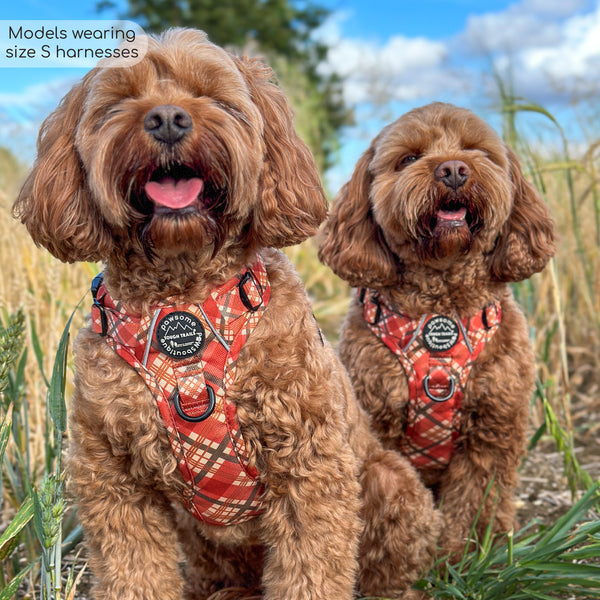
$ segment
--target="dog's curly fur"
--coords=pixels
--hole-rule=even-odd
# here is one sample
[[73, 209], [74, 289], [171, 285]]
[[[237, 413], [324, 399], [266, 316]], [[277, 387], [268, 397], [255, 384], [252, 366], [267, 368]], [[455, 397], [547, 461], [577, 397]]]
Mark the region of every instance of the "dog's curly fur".
[[[320, 258], [353, 286], [377, 289], [394, 308], [412, 318], [431, 313], [461, 317], [472, 315], [497, 299], [501, 303], [502, 317], [500, 327], [473, 366], [462, 403], [461, 435], [448, 467], [420, 469], [420, 480], [434, 492], [444, 518], [439, 542], [442, 555], [462, 552], [479, 507], [483, 507], [475, 530], [481, 536], [492, 519], [494, 531], [509, 531], [514, 519], [513, 491], [517, 482], [517, 468], [525, 448], [529, 401], [534, 383], [534, 362], [525, 319], [513, 298], [507, 282], [520, 281], [541, 270], [554, 252], [553, 224], [546, 206], [525, 178], [515, 156], [489, 126], [470, 111], [447, 104], [435, 103], [413, 110], [383, 129], [360, 159], [351, 178], [336, 199], [320, 245]], [[369, 329], [363, 317], [363, 307], [356, 298], [342, 328], [339, 353], [349, 372], [359, 401], [372, 416], [372, 424], [386, 448], [397, 449], [405, 433], [408, 392], [407, 378], [399, 361]], [[443, 179], [454, 171], [460, 182]], [[466, 209], [464, 221], [455, 216]], [[490, 495], [483, 499], [492, 481]], [[409, 490], [416, 496], [421, 490]]]
[[[74, 344], [76, 377], [70, 424], [70, 474], [86, 538], [91, 567], [96, 577], [95, 598], [106, 600], [206, 598], [258, 594], [267, 599], [351, 599], [355, 592], [362, 522], [367, 522], [360, 552], [362, 571], [386, 589], [402, 592], [431, 560], [436, 523], [431, 499], [419, 506], [399, 493], [414, 476], [394, 452], [384, 451], [355, 400], [347, 374], [330, 346], [321, 339], [299, 277], [279, 249], [313, 236], [328, 210], [311, 154], [294, 131], [291, 112], [283, 93], [271, 82], [272, 71], [258, 60], [236, 57], [209, 42], [201, 31], [173, 30], [149, 41], [147, 57], [131, 68], [97, 67], [77, 84], [43, 125], [38, 142], [38, 157], [13, 209], [37, 242], [63, 261], [105, 261], [105, 283], [111, 295], [133, 313], [144, 313], [164, 299], [198, 303], [260, 252], [267, 267], [272, 294], [265, 312], [241, 351], [229, 397], [234, 402], [252, 465], [257, 467], [264, 487], [262, 515], [241, 524], [215, 528], [195, 520], [177, 503], [184, 485], [154, 399], [143, 380], [88, 326], [81, 331]], [[183, 210], [155, 208], [144, 190], [152, 177], [176, 177], [178, 172], [202, 178], [203, 189], [194, 205]], [[168, 106], [189, 117], [181, 139], [158, 140], [147, 120], [154, 108]], [[416, 539], [406, 553], [407, 531]]]

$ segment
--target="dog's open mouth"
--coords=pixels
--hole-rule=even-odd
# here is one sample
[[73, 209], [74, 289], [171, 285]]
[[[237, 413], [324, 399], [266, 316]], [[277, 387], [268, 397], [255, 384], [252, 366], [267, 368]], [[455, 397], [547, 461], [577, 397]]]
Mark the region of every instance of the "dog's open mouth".
[[144, 191], [155, 207], [155, 211], [162, 212], [186, 212], [199, 209], [203, 204], [204, 181], [195, 170], [184, 165], [177, 165], [167, 169], [161, 168], [154, 171], [150, 179], [144, 186]]
[[472, 204], [469, 199], [455, 198], [446, 198], [440, 200], [431, 207], [431, 211], [425, 215], [420, 222], [420, 226], [418, 230], [420, 236], [425, 238], [456, 233], [464, 234], [468, 231], [472, 235], [476, 234], [482, 226], [481, 217], [476, 205]]
[[437, 221], [435, 225], [445, 227], [461, 227], [464, 225], [468, 225], [467, 216], [468, 218], [468, 212], [466, 206], [455, 203], [441, 207], [436, 213]]

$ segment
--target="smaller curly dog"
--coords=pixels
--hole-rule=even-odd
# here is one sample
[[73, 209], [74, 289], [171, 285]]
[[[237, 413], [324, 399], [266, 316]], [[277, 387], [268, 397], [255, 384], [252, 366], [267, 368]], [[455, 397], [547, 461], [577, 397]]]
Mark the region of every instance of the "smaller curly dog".
[[517, 483], [517, 468], [525, 450], [529, 403], [534, 384], [534, 360], [525, 319], [514, 299], [507, 283], [524, 280], [542, 269], [554, 253], [553, 224], [548, 209], [524, 177], [515, 156], [490, 127], [470, 111], [439, 102], [412, 110], [382, 130], [356, 165], [353, 175], [336, 198], [320, 247], [320, 259], [358, 290], [341, 331], [339, 353], [351, 376], [358, 399], [369, 414], [384, 447], [401, 452], [419, 474], [419, 483], [403, 494], [418, 497], [432, 490], [443, 519], [439, 541], [441, 555], [457, 556], [463, 550], [480, 509], [475, 531], [480, 537], [492, 521], [494, 532], [506, 532], [514, 526], [514, 489]]
[[41, 127], [37, 159], [13, 209], [35, 241], [63, 261], [104, 261], [104, 274], [93, 281], [92, 320], [75, 339], [75, 383], [70, 422], [69, 473], [85, 535], [97, 600], [166, 600], [255, 597], [271, 600], [351, 600], [357, 590], [412, 594], [408, 587], [433, 560], [437, 523], [432, 497], [420, 503], [402, 493], [418, 483], [416, 473], [396, 452], [384, 450], [354, 396], [347, 373], [319, 331], [300, 278], [279, 248], [297, 243], [315, 234], [328, 210], [312, 155], [294, 130], [291, 110], [281, 90], [271, 82], [274, 73], [259, 60], [237, 57], [210, 43], [201, 31], [173, 30], [149, 40], [145, 59], [128, 69], [102, 63], [75, 85]]

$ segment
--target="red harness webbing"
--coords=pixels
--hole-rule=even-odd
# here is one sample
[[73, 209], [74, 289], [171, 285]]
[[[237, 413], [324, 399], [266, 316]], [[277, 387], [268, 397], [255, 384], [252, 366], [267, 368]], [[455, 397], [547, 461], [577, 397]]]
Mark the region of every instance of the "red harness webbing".
[[235, 406], [227, 397], [227, 391], [233, 382], [236, 362], [243, 345], [260, 319], [269, 300], [270, 288], [264, 263], [259, 256], [255, 263], [213, 291], [203, 303], [179, 305], [166, 302], [156, 306], [150, 314], [138, 315], [127, 314], [121, 304], [113, 300], [101, 280], [95, 280], [92, 313], [93, 330], [104, 335], [108, 344], [142, 376], [155, 398], [182, 475], [188, 485], [183, 502], [191, 513], [201, 521], [214, 525], [227, 525], [247, 521], [260, 513], [262, 488], [256, 468], [249, 466], [247, 451], [241, 434]]
[[461, 403], [468, 378], [474, 362], [498, 328], [501, 318], [501, 307], [498, 301], [470, 317], [458, 319], [428, 313], [416, 320], [393, 310], [377, 291], [361, 289], [358, 296], [363, 304], [363, 316], [371, 331], [398, 357], [408, 379], [409, 393], [407, 425], [404, 438], [400, 441], [400, 448], [416, 467], [443, 467], [450, 461], [460, 430]]

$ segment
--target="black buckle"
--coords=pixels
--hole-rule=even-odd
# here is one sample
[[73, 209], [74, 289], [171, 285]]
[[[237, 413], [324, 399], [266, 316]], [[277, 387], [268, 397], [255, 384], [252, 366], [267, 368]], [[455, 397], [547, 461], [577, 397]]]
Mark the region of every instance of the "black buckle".
[[98, 291], [101, 286], [103, 282], [103, 272], [101, 272], [93, 278], [91, 286], [91, 291], [93, 295], [94, 300], [96, 300]]
[[[382, 313], [382, 309], [379, 301], [376, 295], [376, 291], [371, 293], [371, 301], [375, 304], [377, 308], [375, 316], [372, 322], [367, 321], [368, 324], [372, 325], [376, 325], [379, 321]], [[358, 290], [358, 299], [360, 303], [364, 306], [365, 302], [365, 297], [368, 289], [363, 287]]]
[[103, 283], [103, 271], [94, 277], [91, 286], [91, 290], [93, 298], [93, 304], [99, 311], [102, 329], [101, 336], [106, 336], [108, 329], [108, 322], [107, 317], [105, 313], [104, 307], [98, 299], [98, 293], [99, 289]]
[[208, 418], [214, 410], [216, 402], [215, 399], [215, 393], [210, 385], [206, 384], [209, 402], [208, 408], [199, 417], [192, 417], [186, 413], [184, 411], [181, 405], [179, 391], [176, 389], [173, 401], [177, 414], [183, 419], [189, 422], [201, 422]]
[[375, 304], [377, 308], [375, 316], [372, 322], [369, 323], [372, 325], [376, 325], [379, 321], [381, 317], [382, 311], [382, 309], [379, 301], [376, 297], [372, 297], [371, 299], [374, 304]]
[[[262, 289], [259, 283], [256, 279], [251, 269], [248, 269], [241, 279], [238, 285], [239, 292], [241, 301], [248, 310], [255, 312], [262, 304]], [[254, 283], [261, 298], [257, 305], [253, 305], [248, 296], [244, 287], [245, 284], [250, 280]]]
[[482, 323], [487, 331], [491, 329], [491, 325], [489, 324], [488, 317], [488, 310], [492, 310], [492, 309], [496, 311], [496, 317], [497, 315], [497, 308], [494, 304], [490, 304], [483, 309], [482, 314]]

